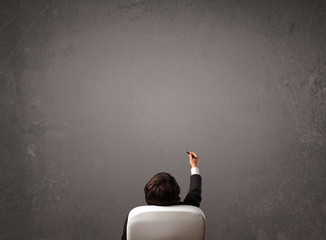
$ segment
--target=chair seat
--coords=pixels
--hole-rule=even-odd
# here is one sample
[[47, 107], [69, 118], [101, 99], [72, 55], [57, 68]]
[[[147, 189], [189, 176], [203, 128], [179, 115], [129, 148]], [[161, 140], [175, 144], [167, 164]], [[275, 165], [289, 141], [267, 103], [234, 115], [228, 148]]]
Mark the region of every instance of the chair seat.
[[137, 207], [131, 210], [128, 217], [127, 230], [127, 240], [203, 240], [205, 235], [205, 216], [201, 209], [193, 206], [184, 205], [164, 206], [154, 206], [150, 205], [148, 206], [143, 206]]

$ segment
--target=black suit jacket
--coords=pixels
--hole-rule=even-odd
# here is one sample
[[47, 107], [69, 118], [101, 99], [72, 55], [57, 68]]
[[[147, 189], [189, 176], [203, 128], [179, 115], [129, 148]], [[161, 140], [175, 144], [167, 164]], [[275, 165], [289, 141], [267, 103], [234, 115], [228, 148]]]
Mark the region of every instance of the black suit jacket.
[[[182, 203], [180, 200], [179, 205], [190, 205], [198, 207], [200, 206], [201, 199], [202, 179], [200, 175], [199, 174], [195, 174], [190, 176], [190, 187], [188, 193]], [[127, 228], [128, 216], [127, 217], [124, 224], [123, 233], [121, 239], [122, 240], [127, 240], [126, 229]]]

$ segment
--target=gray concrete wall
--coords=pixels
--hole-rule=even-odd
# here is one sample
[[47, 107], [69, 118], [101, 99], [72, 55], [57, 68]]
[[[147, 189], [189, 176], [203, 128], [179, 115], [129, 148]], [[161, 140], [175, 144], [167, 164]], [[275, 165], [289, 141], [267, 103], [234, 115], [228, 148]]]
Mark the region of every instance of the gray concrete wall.
[[200, 170], [203, 177], [203, 197], [202, 206], [207, 218], [207, 239], [258, 240], [326, 239], [325, 175], [326, 171], [326, 100], [326, 2], [321, 0], [283, 1], [252, 0], [186, 1], [148, 0], [98, 1], [52, 0], [2, 0], [0, 4], [0, 187], [0, 239], [64, 240], [69, 239], [119, 239], [125, 217], [131, 208], [144, 204], [143, 187], [149, 178], [159, 171], [169, 172], [177, 178], [184, 198], [188, 188], [190, 171], [186, 151], [196, 151], [200, 157]]

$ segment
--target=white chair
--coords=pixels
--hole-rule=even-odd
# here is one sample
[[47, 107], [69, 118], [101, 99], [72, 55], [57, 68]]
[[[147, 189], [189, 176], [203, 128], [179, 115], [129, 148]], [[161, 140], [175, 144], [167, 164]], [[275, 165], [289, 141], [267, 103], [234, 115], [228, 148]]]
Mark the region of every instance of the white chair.
[[148, 206], [143, 206], [137, 207], [131, 210], [128, 217], [127, 228], [127, 240], [204, 240], [205, 236], [205, 216], [201, 209], [193, 206], [184, 205], [162, 206], [156, 206], [150, 205]]

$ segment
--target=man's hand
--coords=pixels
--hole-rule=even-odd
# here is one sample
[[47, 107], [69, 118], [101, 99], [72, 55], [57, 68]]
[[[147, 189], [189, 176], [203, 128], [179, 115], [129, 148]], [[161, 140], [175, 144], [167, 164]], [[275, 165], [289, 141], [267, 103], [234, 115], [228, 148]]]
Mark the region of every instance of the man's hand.
[[189, 160], [191, 167], [197, 167], [199, 159], [198, 155], [194, 152], [189, 152]]

